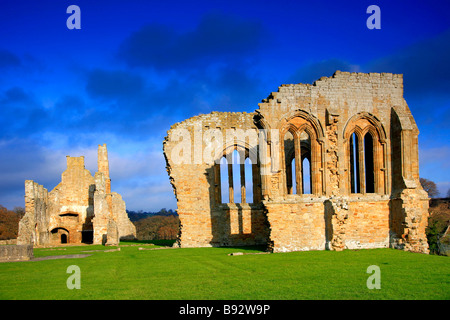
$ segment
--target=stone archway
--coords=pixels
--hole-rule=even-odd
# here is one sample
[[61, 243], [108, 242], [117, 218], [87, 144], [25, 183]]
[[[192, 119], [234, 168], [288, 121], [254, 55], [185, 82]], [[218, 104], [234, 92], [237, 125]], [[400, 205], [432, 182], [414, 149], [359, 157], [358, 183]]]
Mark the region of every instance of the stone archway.
[[54, 244], [65, 244], [70, 243], [70, 233], [67, 229], [58, 227], [51, 230], [51, 243]]

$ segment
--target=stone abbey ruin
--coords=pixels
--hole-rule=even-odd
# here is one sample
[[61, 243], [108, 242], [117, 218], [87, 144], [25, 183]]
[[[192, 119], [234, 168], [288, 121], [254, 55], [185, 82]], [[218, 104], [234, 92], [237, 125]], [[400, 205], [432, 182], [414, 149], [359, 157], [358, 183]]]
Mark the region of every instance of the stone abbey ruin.
[[135, 225], [128, 219], [125, 203], [119, 194], [111, 191], [111, 180], [109, 174], [109, 165], [106, 144], [98, 146], [98, 170], [93, 177], [85, 167], [83, 156], [77, 157], [67, 156], [67, 168], [62, 174], [61, 182], [50, 192], [41, 185], [31, 180], [25, 181], [25, 214], [19, 223], [19, 232], [17, 240], [18, 245], [31, 244], [37, 246], [54, 245], [64, 243], [76, 244], [83, 243], [117, 245], [120, 239], [134, 239], [136, 235]]
[[332, 77], [323, 77], [312, 84], [284, 84], [260, 103], [258, 109], [252, 113], [214, 112], [193, 117], [171, 126], [163, 145], [169, 177], [175, 193], [181, 225], [177, 245], [183, 247], [265, 245], [273, 252], [312, 250], [334, 250], [389, 247], [416, 252], [429, 253], [425, 230], [427, 223], [429, 199], [419, 182], [418, 147], [418, 129], [403, 95], [403, 75], [387, 73], [353, 73], [337, 71]]

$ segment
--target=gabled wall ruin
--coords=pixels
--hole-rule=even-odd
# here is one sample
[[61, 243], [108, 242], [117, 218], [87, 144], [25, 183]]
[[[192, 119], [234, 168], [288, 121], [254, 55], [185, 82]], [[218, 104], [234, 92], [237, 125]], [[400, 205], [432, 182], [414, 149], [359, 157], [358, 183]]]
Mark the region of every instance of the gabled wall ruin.
[[193, 117], [172, 126], [164, 142], [164, 151], [169, 175], [177, 200], [177, 209], [181, 222], [178, 245], [182, 247], [264, 245], [274, 252], [309, 250], [333, 250], [392, 247], [417, 252], [428, 253], [428, 246], [425, 234], [428, 214], [428, 196], [419, 183], [418, 144], [418, 129], [403, 96], [403, 75], [384, 73], [351, 73], [338, 71], [331, 77], [324, 77], [311, 84], [297, 84], [283, 85], [261, 102], [254, 113], [235, 113], [217, 112]]
[[109, 164], [106, 145], [98, 146], [98, 170], [93, 177], [85, 167], [83, 157], [73, 157], [67, 156], [67, 168], [62, 174], [61, 182], [50, 192], [41, 185], [31, 180], [25, 181], [25, 214], [19, 224], [18, 244], [48, 245], [66, 243], [118, 244], [120, 239], [134, 239], [136, 235], [135, 225], [129, 220], [126, 212], [125, 203], [120, 195], [111, 191], [111, 181], [109, 175]]

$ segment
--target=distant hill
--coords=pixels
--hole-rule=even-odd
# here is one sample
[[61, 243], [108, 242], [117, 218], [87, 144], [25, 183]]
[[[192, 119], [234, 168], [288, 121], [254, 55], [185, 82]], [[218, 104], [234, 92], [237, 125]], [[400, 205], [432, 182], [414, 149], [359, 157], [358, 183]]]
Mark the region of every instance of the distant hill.
[[127, 212], [129, 219], [133, 222], [134, 222], [147, 218], [155, 216], [176, 216], [177, 218], [178, 214], [175, 211], [171, 209], [168, 210], [164, 208], [157, 212], [145, 212], [141, 210], [137, 211], [131, 211], [127, 210]]

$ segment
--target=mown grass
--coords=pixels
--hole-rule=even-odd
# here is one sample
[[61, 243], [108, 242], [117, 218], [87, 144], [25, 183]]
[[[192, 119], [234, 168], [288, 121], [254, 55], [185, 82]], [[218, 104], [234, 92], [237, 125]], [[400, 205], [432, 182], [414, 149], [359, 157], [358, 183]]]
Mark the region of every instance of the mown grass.
[[[261, 299], [273, 300], [322, 299], [450, 299], [450, 270], [448, 257], [417, 254], [390, 249], [381, 249], [337, 252], [329, 251], [318, 251], [232, 256], [227, 255], [233, 252], [258, 252], [258, 248], [199, 248], [148, 250], [138, 250], [139, 246], [122, 246], [119, 252], [102, 252], [93, 250], [109, 250], [115, 247], [91, 246], [67, 247], [63, 250], [35, 249], [35, 258], [50, 255], [80, 254], [92, 249], [91, 256], [85, 258], [5, 263], [0, 263], [0, 299], [81, 299], [141, 299], [162, 300], [185, 299], [205, 300], [214, 299], [220, 300]], [[69, 290], [65, 283], [71, 274], [65, 273], [69, 265], [78, 265], [81, 271], [81, 289]], [[381, 271], [381, 289], [367, 289], [366, 282], [369, 275], [365, 272], [370, 265], [378, 265]]]

